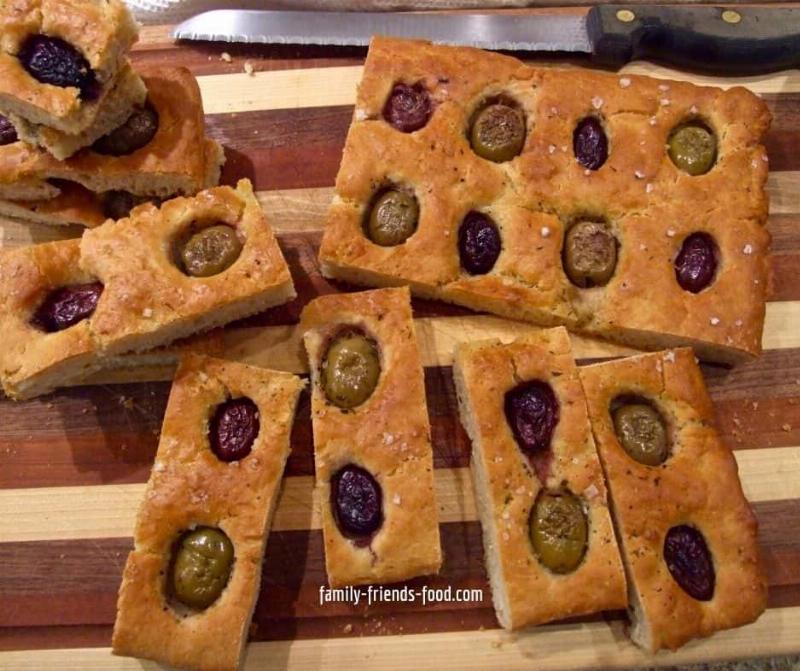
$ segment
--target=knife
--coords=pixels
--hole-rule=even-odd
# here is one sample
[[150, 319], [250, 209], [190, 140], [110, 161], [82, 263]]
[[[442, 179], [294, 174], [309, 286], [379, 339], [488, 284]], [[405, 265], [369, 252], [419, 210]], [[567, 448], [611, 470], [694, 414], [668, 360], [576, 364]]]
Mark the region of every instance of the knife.
[[179, 24], [172, 35], [178, 39], [273, 44], [366, 45], [373, 35], [426, 39], [437, 43], [474, 46], [487, 49], [545, 52], [579, 52], [590, 54], [599, 65], [616, 68], [633, 59], [660, 61], [678, 67], [727, 74], [750, 74], [791, 68], [800, 64], [800, 9], [786, 8], [744, 7], [733, 9], [706, 6], [682, 7], [643, 5], [598, 5], [585, 14], [469, 14], [228, 10], [218, 10], [202, 13]]

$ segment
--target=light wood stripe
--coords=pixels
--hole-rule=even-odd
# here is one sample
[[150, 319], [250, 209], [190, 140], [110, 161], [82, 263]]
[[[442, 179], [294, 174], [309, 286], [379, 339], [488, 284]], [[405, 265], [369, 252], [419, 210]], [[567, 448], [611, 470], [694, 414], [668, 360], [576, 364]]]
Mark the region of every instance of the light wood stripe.
[[[134, 521], [145, 487], [144, 483], [117, 485], [37, 488], [0, 490], [0, 508], [4, 513], [0, 518], [0, 542], [127, 537], [132, 535]], [[745, 493], [750, 501], [759, 502], [800, 498], [800, 447], [785, 447], [735, 452]], [[272, 528], [276, 531], [319, 529], [321, 524], [318, 506], [313, 497], [313, 478], [309, 476], [285, 477]], [[469, 468], [436, 469], [436, 492], [440, 523], [477, 521]]]
[[[198, 79], [206, 114], [217, 114], [355, 104], [357, 85], [363, 73], [363, 66], [334, 67], [263, 71], [249, 75], [244, 72], [201, 76]], [[739, 85], [747, 87], [756, 94], [784, 94], [800, 92], [800, 72], [794, 70], [760, 76], [723, 78], [686, 73], [643, 62], [636, 62], [623, 67], [619, 74], [630, 73], [691, 82], [700, 85], [712, 85], [727, 89]]]
[[[673, 653], [654, 656], [641, 651], [628, 641], [623, 621], [547, 625], [514, 633], [494, 630], [383, 636], [353, 637], [253, 643], [249, 645], [243, 671], [280, 667], [287, 670], [318, 669], [349, 671], [366, 665], [375, 671], [406, 669], [438, 671], [444, 667], [467, 671], [495, 668], [507, 671], [571, 671], [575, 669], [614, 669], [696, 663], [710, 659], [723, 660], [796, 653], [800, 631], [800, 607], [769, 609], [752, 625], [719, 633], [708, 639], [692, 643]], [[168, 668], [146, 661], [112, 656], [108, 648], [0, 652], [0, 667], [8, 671], [49, 671], [56, 668], [66, 671], [155, 671]]]

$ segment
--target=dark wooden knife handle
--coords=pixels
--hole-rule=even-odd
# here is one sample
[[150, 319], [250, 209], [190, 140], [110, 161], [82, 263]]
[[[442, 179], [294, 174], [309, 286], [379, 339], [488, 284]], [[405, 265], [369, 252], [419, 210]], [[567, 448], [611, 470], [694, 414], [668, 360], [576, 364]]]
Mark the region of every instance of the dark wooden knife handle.
[[639, 59], [663, 62], [680, 68], [726, 74], [753, 74], [797, 67], [800, 62], [800, 9], [753, 7], [679, 7], [644, 5], [600, 5], [591, 9], [586, 21], [595, 60], [602, 65], [618, 67], [632, 60]]

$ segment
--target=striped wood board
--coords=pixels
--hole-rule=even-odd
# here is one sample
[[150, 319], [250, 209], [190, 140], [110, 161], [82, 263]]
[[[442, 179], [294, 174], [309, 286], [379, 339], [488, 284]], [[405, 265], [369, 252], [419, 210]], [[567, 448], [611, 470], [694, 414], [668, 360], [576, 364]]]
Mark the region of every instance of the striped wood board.
[[[307, 395], [301, 401], [284, 488], [267, 549], [263, 582], [245, 668], [351, 668], [354, 663], [376, 668], [555, 669], [631, 667], [800, 652], [800, 72], [726, 80], [682, 74], [647, 64], [632, 64], [624, 70], [729, 86], [740, 82], [765, 98], [775, 117], [767, 142], [772, 172], [769, 181], [775, 283], [768, 309], [762, 358], [735, 369], [703, 368], [718, 411], [719, 428], [736, 455], [744, 487], [757, 512], [770, 583], [769, 609], [756, 624], [650, 659], [625, 640], [623, 613], [607, 613], [508, 635], [497, 628], [483, 565], [481, 541], [468, 475], [468, 441], [459, 424], [450, 369], [453, 344], [473, 337], [511, 337], [532, 327], [428, 301], [415, 301], [415, 317], [423, 355], [435, 451], [436, 478], [446, 564], [440, 576], [411, 584], [484, 590], [479, 603], [376, 605], [370, 608], [319, 604], [319, 588], [325, 581], [318, 510], [312, 498], [313, 460]], [[133, 519], [153, 458], [169, 387], [170, 371], [148, 369], [96, 378], [95, 383], [24, 403], [0, 402], [0, 669], [153, 669], [156, 665], [111, 657], [108, 650], [120, 573], [130, 546]], [[220, 45], [173, 45], [167, 27], [146, 28], [133, 57], [136, 63], [186, 64], [200, 78], [209, 132], [227, 147], [226, 184], [246, 175], [253, 181], [291, 267], [300, 298], [225, 330], [228, 357], [292, 371], [305, 372], [294, 328], [303, 304], [315, 295], [347, 289], [321, 278], [315, 256], [349, 121], [365, 51], [356, 49], [226, 47], [232, 62], [222, 61]], [[59, 229], [0, 222], [0, 245], [10, 247], [80, 234], [80, 229]], [[578, 357], [585, 361], [623, 354], [628, 350], [588, 339], [574, 338]], [[242, 68], [248, 59], [258, 72], [250, 77]]]

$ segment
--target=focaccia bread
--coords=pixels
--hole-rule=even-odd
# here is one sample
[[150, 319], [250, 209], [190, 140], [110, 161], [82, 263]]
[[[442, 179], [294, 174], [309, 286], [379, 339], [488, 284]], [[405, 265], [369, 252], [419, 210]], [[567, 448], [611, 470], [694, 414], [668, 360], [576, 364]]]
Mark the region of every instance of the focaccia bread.
[[[240, 663], [259, 589], [263, 553], [290, 445], [289, 441], [295, 409], [303, 383], [294, 375], [198, 356], [185, 357], [175, 379], [169, 399], [156, 458], [136, 522], [134, 548], [127, 560], [120, 588], [112, 644], [114, 654], [147, 658], [171, 665], [203, 671], [234, 671]], [[206, 586], [200, 577], [193, 587], [183, 575], [178, 552], [187, 533], [211, 529], [226, 536], [232, 548], [233, 562], [226, 582], [224, 570], [215, 576], [222, 590], [214, 599], [201, 593]], [[220, 450], [215, 431], [225, 420], [231, 434], [244, 440], [235, 442], [236, 452]], [[249, 411], [233, 412], [234, 404], [249, 406]]]
[[[760, 563], [756, 519], [743, 494], [734, 457], [715, 431], [714, 410], [691, 349], [681, 349], [639, 356], [580, 368], [580, 376], [587, 398], [592, 427], [609, 488], [615, 522], [627, 572], [632, 625], [631, 638], [639, 645], [653, 652], [662, 648], [676, 649], [691, 639], [754, 621], [765, 610], [768, 584]], [[661, 452], [630, 449], [631, 422], [623, 414], [643, 405], [663, 428], [645, 427], [642, 432], [663, 436]]]
[[[40, 183], [57, 190], [57, 194], [45, 200], [40, 199], [26, 200], [0, 200], [0, 214], [19, 220], [50, 225], [80, 225], [92, 229], [108, 220], [118, 218], [118, 209], [134, 208], [139, 205], [149, 202], [157, 205], [161, 199], [156, 197], [134, 196], [126, 192], [110, 191], [97, 194], [76, 183], [60, 180], [56, 186], [47, 181]], [[196, 153], [205, 157], [205, 179], [200, 188], [210, 188], [218, 184], [222, 166], [226, 160], [222, 146], [214, 140], [207, 138], [203, 142], [203, 151]]]
[[[34, 124], [41, 124], [74, 134], [81, 133], [94, 124], [104, 100], [109, 93], [126, 54], [138, 37], [138, 26], [122, 0], [9, 0], [0, 5], [0, 114], [15, 114]], [[37, 70], [37, 79], [25, 65], [45, 52], [52, 55], [47, 60], [58, 62], [59, 68], [80, 73], [77, 79], [65, 80], [56, 73]], [[20, 57], [28, 61], [24, 65]], [[46, 44], [41, 43], [44, 36]]]
[[[300, 327], [308, 355], [312, 382], [312, 414], [317, 499], [320, 503], [327, 575], [331, 586], [394, 582], [439, 571], [442, 561], [434, 486], [432, 449], [422, 370], [407, 288], [323, 296], [308, 303], [302, 314]], [[370, 394], [370, 384], [359, 386], [359, 399], [335, 383], [338, 379], [356, 376], [368, 366], [377, 376]], [[351, 335], [358, 340], [362, 350], [343, 349], [338, 345]]]
[[[93, 192], [122, 191], [138, 196], [163, 198], [178, 195], [191, 195], [208, 185], [211, 166], [216, 167], [215, 184], [218, 179], [221, 156], [204, 150], [211, 141], [206, 139], [202, 101], [196, 80], [186, 68], [144, 69], [142, 73], [146, 87], [147, 103], [158, 116], [158, 128], [150, 141], [135, 151], [117, 156], [89, 148], [64, 161], [57, 160], [48, 152], [21, 141], [0, 147], [0, 197], [10, 201], [30, 198], [14, 193], [15, 184], [37, 179], [43, 181], [55, 179], [76, 182]], [[36, 139], [52, 148], [73, 142], [69, 137], [51, 129], [38, 129]], [[124, 123], [130, 115], [128, 111], [116, 125]], [[145, 88], [140, 102], [144, 104]]]
[[[607, 501], [607, 493], [588, 418], [585, 400], [565, 328], [557, 328], [521, 338], [507, 344], [492, 339], [459, 345], [454, 358], [454, 374], [462, 423], [472, 441], [471, 466], [479, 515], [482, 523], [486, 561], [498, 622], [507, 629], [606, 610], [622, 609], [627, 605], [625, 578]], [[550, 536], [570, 549], [562, 555], [542, 540]], [[570, 513], [568, 527], [558, 525]]]
[[[416, 294], [543, 325], [561, 325], [642, 348], [691, 344], [702, 357], [732, 364], [759, 353], [769, 278], [765, 149], [760, 143], [771, 119], [765, 103], [743, 88], [720, 89], [636, 76], [620, 76], [580, 69], [560, 70], [530, 67], [508, 56], [471, 49], [436, 46], [423, 42], [374, 37], [367, 59], [320, 250], [320, 268], [326, 276], [373, 286], [408, 285]], [[480, 132], [482, 120], [499, 107], [518, 120], [518, 155], [509, 157], [488, 152]], [[680, 133], [701, 133], [708, 142], [707, 153], [687, 157]], [[386, 198], [402, 198], [402, 204], [387, 210]], [[701, 158], [707, 159], [706, 173], [688, 174], [702, 168]]]
[[[123, 353], [153, 349], [290, 300], [295, 294], [289, 270], [249, 183], [243, 179], [235, 189], [220, 186], [189, 198], [173, 199], [162, 206], [144, 205], [135, 209], [130, 217], [88, 231], [81, 240], [67, 240], [0, 252], [0, 334], [7, 344], [0, 353], [0, 377], [6, 394], [15, 399], [29, 398], [78, 381]], [[180, 270], [178, 245], [195, 226], [200, 232], [217, 223], [233, 230], [227, 232], [241, 242], [241, 252], [230, 266], [211, 276], [191, 276]]]

